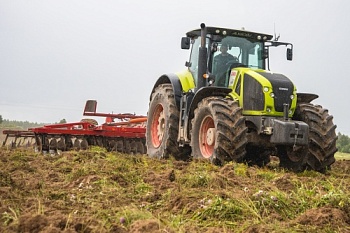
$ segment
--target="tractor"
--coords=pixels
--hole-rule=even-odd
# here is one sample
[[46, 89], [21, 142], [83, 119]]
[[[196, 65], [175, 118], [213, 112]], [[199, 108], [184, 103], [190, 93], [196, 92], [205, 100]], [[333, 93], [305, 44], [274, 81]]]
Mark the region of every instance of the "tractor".
[[167, 158], [171, 156], [178, 160], [205, 159], [219, 166], [231, 161], [242, 162], [252, 165], [263, 166], [269, 163], [272, 156], [278, 158], [280, 167], [298, 172], [308, 169], [324, 172], [335, 162], [336, 144], [337, 138], [332, 116], [322, 106], [311, 103], [319, 95], [308, 93], [297, 93], [297, 88], [289, 78], [282, 74], [270, 71], [269, 64], [269, 52], [271, 47], [286, 46], [286, 59], [291, 61], [293, 56], [293, 44], [279, 41], [271, 35], [248, 31], [214, 27], [207, 27], [203, 22], [198, 29], [187, 32], [185, 37], [181, 38], [181, 48], [190, 50], [189, 60], [185, 63], [186, 69], [182, 72], [165, 74], [159, 77], [154, 86], [151, 93], [147, 119], [146, 140], [147, 152], [149, 156], [159, 158]]

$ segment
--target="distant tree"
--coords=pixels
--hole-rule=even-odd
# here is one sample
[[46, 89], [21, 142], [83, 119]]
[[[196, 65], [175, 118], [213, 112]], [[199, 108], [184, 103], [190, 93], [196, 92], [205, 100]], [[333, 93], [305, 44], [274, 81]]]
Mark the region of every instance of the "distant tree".
[[61, 124], [67, 123], [66, 119], [62, 119], [58, 122]]
[[338, 134], [337, 147], [339, 152], [348, 153], [350, 153], [350, 140], [349, 136], [339, 133]]
[[2, 124], [3, 120], [2, 115], [0, 115], [0, 124]]
[[2, 119], [2, 123], [1, 126], [2, 128], [11, 129], [27, 130], [29, 128], [39, 127], [44, 125], [44, 123], [36, 123], [25, 121], [18, 121], [14, 120]]

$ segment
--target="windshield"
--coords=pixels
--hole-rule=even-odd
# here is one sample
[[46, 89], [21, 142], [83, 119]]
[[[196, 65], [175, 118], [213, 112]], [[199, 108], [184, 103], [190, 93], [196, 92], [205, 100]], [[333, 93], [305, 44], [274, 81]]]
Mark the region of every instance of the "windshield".
[[[232, 68], [237, 67], [247, 67], [259, 69], [264, 69], [265, 65], [264, 60], [261, 55], [263, 50], [264, 46], [263, 42], [253, 42], [245, 38], [228, 36], [217, 42], [210, 41], [208, 38], [206, 41], [207, 45], [210, 49], [215, 43], [217, 47], [217, 51], [212, 54], [212, 58], [208, 60], [212, 63], [208, 64], [209, 72], [215, 75], [216, 78], [215, 85], [222, 86], [227, 86], [228, 78], [227, 80], [228, 73]], [[189, 68], [194, 78], [196, 84], [197, 86], [198, 58], [198, 49], [200, 45], [200, 37], [196, 37], [192, 42], [192, 48], [191, 52], [190, 61], [191, 66]]]
[[264, 61], [262, 58], [261, 53], [263, 49], [263, 43], [259, 42], [252, 42], [247, 39], [243, 38], [233, 37], [227, 36], [222, 41], [217, 43], [217, 50], [213, 56], [215, 61], [215, 57], [228, 56], [240, 63], [241, 63], [248, 67], [255, 68], [259, 68], [264, 69], [263, 62]]
[[[228, 36], [223, 39], [219, 42], [214, 42], [217, 46], [217, 51], [213, 53], [213, 57], [211, 67], [212, 72], [217, 78], [217, 82], [220, 79], [225, 80], [228, 73], [232, 68], [239, 67], [246, 67], [260, 69], [264, 69], [264, 61], [261, 56], [263, 49], [263, 42], [252, 42], [248, 39]], [[223, 83], [216, 83], [218, 85], [223, 86], [227, 86]]]

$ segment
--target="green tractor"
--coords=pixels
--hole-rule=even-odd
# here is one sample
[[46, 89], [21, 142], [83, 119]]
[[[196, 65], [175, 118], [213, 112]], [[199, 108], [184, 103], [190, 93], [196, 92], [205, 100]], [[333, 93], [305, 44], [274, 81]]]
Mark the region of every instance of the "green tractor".
[[190, 58], [185, 64], [187, 68], [184, 72], [164, 74], [157, 80], [151, 93], [148, 114], [146, 137], [147, 152], [149, 156], [159, 158], [167, 158], [171, 155], [177, 159], [206, 159], [215, 164], [222, 165], [230, 161], [243, 162], [253, 165], [263, 166], [270, 162], [270, 156], [277, 156], [281, 167], [297, 171], [308, 169], [323, 172], [335, 162], [336, 144], [337, 138], [333, 118], [326, 109], [310, 102], [319, 97], [315, 94], [303, 93], [297, 93], [297, 89], [290, 79], [282, 74], [269, 71], [269, 47], [285, 46], [287, 60], [292, 60], [294, 46], [290, 43], [279, 42], [270, 35], [246, 31], [214, 27], [207, 27], [202, 23], [200, 29], [189, 31], [181, 41], [181, 49], [190, 49]]

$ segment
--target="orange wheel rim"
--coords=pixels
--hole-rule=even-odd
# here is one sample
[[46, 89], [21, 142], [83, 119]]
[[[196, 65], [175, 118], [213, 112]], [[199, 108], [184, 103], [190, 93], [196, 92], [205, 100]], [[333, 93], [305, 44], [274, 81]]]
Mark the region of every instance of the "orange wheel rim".
[[205, 117], [201, 124], [201, 126], [199, 132], [199, 145], [201, 153], [204, 158], [210, 158], [212, 155], [214, 151], [215, 143], [215, 139], [213, 139], [214, 135], [213, 134], [215, 127], [213, 118], [209, 116], [208, 116], [206, 117]]
[[151, 140], [154, 147], [157, 148], [161, 145], [163, 138], [165, 130], [165, 119], [163, 107], [162, 105], [158, 104], [155, 109], [152, 120], [151, 125]]

